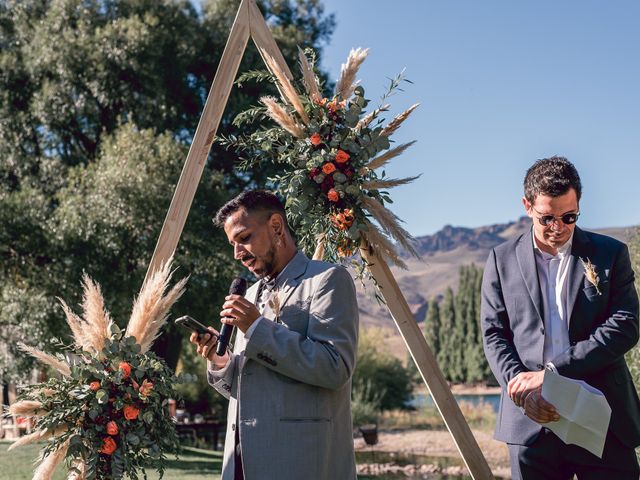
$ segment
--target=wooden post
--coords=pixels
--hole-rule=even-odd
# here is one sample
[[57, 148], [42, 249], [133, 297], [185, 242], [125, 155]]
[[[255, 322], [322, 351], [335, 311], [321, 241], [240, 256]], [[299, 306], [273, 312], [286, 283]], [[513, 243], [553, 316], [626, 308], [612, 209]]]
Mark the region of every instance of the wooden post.
[[440, 413], [473, 479], [477, 480], [494, 479], [492, 473], [444, 377], [439, 368], [435, 358], [414, 318], [403, 294], [385, 260], [375, 253], [361, 248], [361, 253], [378, 285], [396, 325], [422, 377], [430, 392], [434, 402]]
[[249, 6], [253, 0], [242, 0], [207, 99], [178, 183], [145, 277], [145, 282], [158, 267], [168, 260], [174, 253], [182, 232], [206, 162], [238, 70], [250, 33]]

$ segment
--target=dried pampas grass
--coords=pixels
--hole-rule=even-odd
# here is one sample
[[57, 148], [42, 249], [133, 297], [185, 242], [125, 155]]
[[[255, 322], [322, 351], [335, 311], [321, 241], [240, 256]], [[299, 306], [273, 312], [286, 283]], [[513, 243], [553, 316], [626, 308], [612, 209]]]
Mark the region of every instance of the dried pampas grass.
[[396, 215], [386, 208], [378, 201], [370, 197], [366, 196], [363, 199], [363, 205], [371, 214], [380, 225], [382, 229], [413, 255], [419, 256], [411, 244], [412, 236], [403, 228], [399, 224], [400, 220]]
[[60, 302], [66, 317], [66, 321], [72, 332], [76, 346], [89, 353], [93, 353], [93, 343], [87, 334], [86, 323], [83, 319], [74, 313], [64, 301], [64, 300], [58, 297], [58, 301]]
[[18, 416], [27, 417], [31, 417], [39, 415], [40, 412], [45, 412], [42, 403], [38, 401], [28, 400], [21, 400], [23, 401], [16, 402], [11, 405], [8, 410], [10, 414]]
[[379, 108], [374, 110], [361, 119], [356, 126], [356, 129], [358, 132], [369, 125], [369, 124], [383, 112], [388, 110], [391, 106], [388, 104], [384, 104]]
[[322, 96], [319, 90], [318, 79], [314, 72], [312, 67], [302, 49], [298, 48], [300, 68], [304, 84], [308, 94], [312, 101], [317, 102], [321, 100]]
[[397, 116], [381, 131], [380, 135], [391, 136], [409, 116], [420, 104], [418, 103], [413, 105], [403, 112]]
[[394, 246], [387, 237], [380, 232], [372, 223], [367, 222], [368, 229], [366, 234], [363, 235], [366, 246], [371, 248], [382, 257], [389, 260], [399, 267], [405, 269], [407, 268], [406, 264], [399, 257]]
[[66, 455], [69, 445], [69, 441], [67, 441], [55, 451], [51, 452], [48, 456], [44, 457], [34, 473], [34, 480], [51, 480], [51, 479], [56, 468], [59, 465]]
[[319, 236], [318, 234], [316, 248], [313, 255], [312, 259], [315, 260], [320, 260], [320, 261], [324, 258], [325, 246], [325, 236], [324, 234], [320, 234]]
[[170, 309], [183, 293], [187, 278], [181, 279], [165, 294], [172, 276], [170, 259], [150, 276], [144, 285], [132, 308], [132, 314], [124, 336], [132, 336], [136, 338], [136, 342], [140, 345], [142, 353], [147, 352], [160, 333], [160, 330], [166, 321]]
[[9, 446], [8, 451], [10, 451], [21, 446], [33, 443], [42, 441], [61, 434], [67, 431], [69, 427], [63, 426], [57, 428], [54, 430], [48, 429], [38, 430], [30, 434], [21, 437]]
[[374, 170], [383, 166], [389, 162], [392, 159], [400, 155], [417, 141], [413, 141], [400, 145], [371, 160], [365, 167], [370, 170]]
[[358, 71], [361, 65], [368, 55], [369, 49], [356, 48], [351, 50], [347, 59], [346, 63], [341, 66], [341, 75], [336, 85], [335, 94], [343, 100], [347, 100], [352, 94], [357, 84], [355, 82]]
[[260, 102], [267, 108], [268, 115], [284, 129], [295, 137], [300, 138], [304, 138], [304, 130], [288, 113], [277, 101], [274, 97], [267, 96], [260, 98]]
[[17, 344], [19, 349], [32, 356], [37, 359], [44, 364], [51, 366], [64, 376], [70, 376], [71, 372], [69, 365], [63, 361], [52, 355], [46, 353], [40, 350], [33, 347], [28, 346], [21, 342]]
[[83, 274], [83, 279], [84, 293], [82, 307], [87, 330], [86, 335], [96, 352], [102, 352], [106, 340], [110, 338], [113, 322], [105, 308], [104, 301], [99, 285], [92, 281], [87, 274]]
[[384, 189], [393, 188], [398, 186], [407, 184], [415, 180], [421, 176], [419, 174], [418, 176], [402, 178], [403, 179], [393, 179], [383, 180], [381, 179], [363, 183], [362, 188], [370, 190], [379, 189]]
[[297, 92], [292, 84], [275, 60], [275, 59], [267, 54], [265, 54], [264, 57], [265, 62], [270, 71], [275, 75], [279, 85], [279, 90], [284, 101], [285, 101], [292, 105], [302, 120], [304, 124], [309, 124], [309, 117], [305, 111], [299, 96]]

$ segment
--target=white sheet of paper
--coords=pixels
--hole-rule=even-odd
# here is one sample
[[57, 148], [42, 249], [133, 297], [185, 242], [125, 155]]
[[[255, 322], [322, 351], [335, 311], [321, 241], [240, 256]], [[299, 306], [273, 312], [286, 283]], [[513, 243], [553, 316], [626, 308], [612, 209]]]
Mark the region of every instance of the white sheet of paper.
[[542, 393], [543, 398], [554, 405], [560, 417], [559, 421], [543, 424], [567, 444], [574, 444], [584, 448], [601, 459], [612, 410], [602, 392], [582, 381], [568, 378], [550, 371], [545, 371]]

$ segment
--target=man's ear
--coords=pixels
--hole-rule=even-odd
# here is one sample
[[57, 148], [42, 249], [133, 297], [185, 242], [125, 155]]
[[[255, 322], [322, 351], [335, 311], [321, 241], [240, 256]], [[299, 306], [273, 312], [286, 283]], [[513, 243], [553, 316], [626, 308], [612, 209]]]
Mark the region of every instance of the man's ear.
[[276, 235], [280, 235], [283, 233], [284, 229], [284, 222], [282, 217], [281, 214], [277, 213], [273, 213], [270, 218], [269, 220], [269, 224], [273, 231]]
[[532, 217], [532, 206], [530, 202], [525, 198], [527, 197], [522, 197], [522, 202], [526, 212], [529, 217]]

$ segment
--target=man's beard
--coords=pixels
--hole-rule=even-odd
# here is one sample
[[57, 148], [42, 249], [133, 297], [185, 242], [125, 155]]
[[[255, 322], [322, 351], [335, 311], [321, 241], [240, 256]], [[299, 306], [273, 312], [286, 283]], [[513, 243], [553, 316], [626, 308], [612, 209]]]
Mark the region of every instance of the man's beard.
[[275, 270], [275, 257], [276, 253], [275, 246], [272, 244], [269, 249], [264, 256], [259, 259], [263, 264], [263, 267], [254, 271], [255, 274], [258, 278], [271, 277]]

